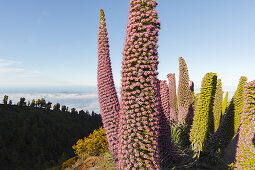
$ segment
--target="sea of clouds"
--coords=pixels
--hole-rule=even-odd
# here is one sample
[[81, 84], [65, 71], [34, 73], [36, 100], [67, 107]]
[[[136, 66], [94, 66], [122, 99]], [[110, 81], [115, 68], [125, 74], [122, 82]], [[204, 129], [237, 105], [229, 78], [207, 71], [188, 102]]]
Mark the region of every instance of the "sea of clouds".
[[78, 110], [88, 110], [89, 112], [94, 111], [98, 114], [100, 112], [98, 100], [97, 93], [58, 93], [60, 92], [54, 93], [38, 93], [35, 92], [31, 93], [5, 93], [0, 94], [0, 96], [8, 95], [9, 96], [9, 100], [12, 100], [13, 104], [16, 104], [20, 99], [20, 97], [25, 97], [26, 101], [32, 101], [33, 99], [37, 100], [43, 98], [48, 102], [48, 101], [52, 102], [52, 106], [56, 103], [60, 103], [61, 105], [65, 105], [69, 107], [69, 111], [71, 108], [75, 108]]
[[[56, 88], [46, 89], [22, 89], [2, 90], [6, 92], [4, 92], [0, 93], [0, 103], [3, 103], [2, 98], [3, 100], [4, 95], [8, 95], [10, 101], [11, 99], [13, 104], [15, 104], [19, 101], [21, 97], [25, 97], [26, 101], [30, 101], [31, 102], [34, 98], [35, 100], [43, 98], [48, 102], [48, 101], [52, 102], [52, 106], [57, 103], [60, 103], [61, 105], [65, 105], [69, 107], [69, 111], [71, 108], [75, 108], [78, 110], [88, 110], [91, 114], [91, 110], [97, 113], [100, 113], [100, 109], [98, 100], [98, 96], [96, 87], [88, 87], [86, 88], [68, 88], [60, 89]], [[229, 91], [229, 95], [228, 99], [230, 100], [232, 97], [234, 93], [235, 92], [231, 89], [224, 90]], [[199, 92], [200, 90], [199, 88], [195, 88], [195, 93]], [[119, 99], [120, 97], [119, 93], [120, 89], [121, 88], [117, 88], [118, 94]]]

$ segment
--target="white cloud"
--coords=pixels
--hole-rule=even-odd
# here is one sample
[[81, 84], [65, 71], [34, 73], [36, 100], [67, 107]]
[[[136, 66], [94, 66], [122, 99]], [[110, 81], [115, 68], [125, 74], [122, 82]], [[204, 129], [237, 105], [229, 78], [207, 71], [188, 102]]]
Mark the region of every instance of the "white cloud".
[[19, 68], [1, 68], [0, 66], [0, 73], [12, 73], [23, 72], [24, 70], [25, 69]]
[[41, 74], [41, 72], [37, 70], [28, 71], [24, 70], [23, 74], [20, 75], [20, 77], [27, 78], [35, 76]]
[[31, 73], [34, 74], [39, 74], [42, 73], [38, 70], [32, 70]]
[[20, 77], [32, 77], [41, 73], [39, 70], [29, 70], [22, 68], [22, 63], [23, 62], [10, 60], [0, 59], [0, 74], [3, 73], [15, 73], [17, 75], [17, 73], [21, 73], [19, 74], [18, 75]]
[[4, 67], [8, 66], [17, 65], [21, 64], [21, 62], [10, 60], [0, 59], [0, 67]]
[[53, 103], [52, 106], [56, 103], [60, 103], [61, 105], [65, 105], [69, 107], [69, 111], [71, 108], [75, 108], [78, 110], [87, 110], [91, 112], [93, 109], [96, 113], [100, 112], [98, 100], [97, 93], [1, 93], [0, 95], [0, 101], [2, 101], [1, 98], [3, 98], [5, 94], [9, 96], [9, 100], [13, 100], [13, 103], [17, 103], [20, 99], [20, 97], [25, 97], [26, 101], [30, 101], [33, 99], [37, 100], [38, 99], [45, 98], [46, 101], [49, 101]]
[[19, 66], [22, 63], [20, 62], [9, 60], [0, 59], [0, 73], [12, 73], [22, 72], [25, 70]]

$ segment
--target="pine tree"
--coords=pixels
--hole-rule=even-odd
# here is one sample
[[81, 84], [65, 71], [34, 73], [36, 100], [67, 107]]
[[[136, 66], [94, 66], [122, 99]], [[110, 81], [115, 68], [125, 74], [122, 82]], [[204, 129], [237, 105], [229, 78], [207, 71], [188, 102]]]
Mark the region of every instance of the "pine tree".
[[217, 80], [217, 76], [216, 73], [207, 73], [203, 79], [199, 98], [197, 106], [195, 111], [194, 118], [190, 134], [190, 139], [192, 148], [195, 153], [196, 156], [199, 157], [201, 151], [205, 151], [206, 149], [205, 141], [206, 141], [210, 133], [213, 129], [212, 124], [213, 124], [212, 120], [213, 114], [213, 104], [216, 87]]
[[219, 125], [222, 114], [222, 94], [223, 96], [222, 86], [221, 79], [218, 79], [217, 82], [215, 97], [213, 107], [213, 112], [214, 118], [213, 116], [214, 124], [214, 132], [216, 131]]
[[26, 106], [25, 98], [23, 97], [21, 97], [19, 102], [19, 106], [20, 106], [23, 107], [21, 106]]
[[235, 168], [238, 169], [255, 169], [255, 117], [255, 81], [251, 81], [253, 82], [249, 82], [243, 87], [245, 88], [244, 93], [244, 105], [243, 112], [241, 116], [241, 123], [240, 127], [238, 145], [237, 143], [236, 161]]
[[56, 103], [53, 107], [53, 110], [56, 111], [60, 111], [60, 103]]
[[30, 104], [30, 107], [35, 107], [35, 101], [34, 98]]
[[115, 87], [112, 73], [110, 57], [109, 56], [109, 48], [108, 35], [105, 20], [105, 15], [103, 10], [101, 8], [100, 13], [100, 21], [98, 37], [98, 61], [97, 78], [98, 96], [100, 105], [100, 109], [103, 125], [105, 129], [106, 133], [107, 141], [108, 141], [110, 150], [114, 158], [116, 164], [118, 164], [118, 156], [117, 158], [118, 152], [118, 132], [119, 112], [120, 108], [116, 90]]
[[176, 99], [177, 101], [176, 94], [176, 87], [175, 74], [173, 73], [169, 73], [167, 76], [168, 80], [169, 84], [168, 82], [169, 89], [170, 111], [170, 121], [173, 122], [177, 122], [177, 111], [176, 104], [177, 106]]
[[158, 143], [159, 129], [159, 97], [156, 86], [157, 86], [157, 79], [158, 54], [157, 50], [158, 34], [160, 24], [156, 10], [157, 3], [153, 0], [142, 0], [144, 1], [130, 0], [129, 19], [127, 29], [127, 34], [125, 40], [122, 65], [122, 77], [121, 100], [120, 123], [120, 131], [119, 168], [124, 169], [160, 169], [159, 160], [159, 147]]
[[191, 112], [192, 108], [189, 84], [189, 80], [188, 69], [185, 60], [181, 57], [179, 57], [179, 76], [178, 93], [177, 97], [178, 111], [178, 122], [184, 124], [188, 122], [192, 113]]
[[62, 105], [61, 110], [61, 111], [66, 112], [67, 111], [67, 107], [64, 105]]
[[3, 102], [6, 106], [8, 102], [8, 97], [9, 96], [5, 95], [3, 101]]
[[50, 110], [51, 108], [52, 102], [47, 102], [46, 107], [47, 110]]

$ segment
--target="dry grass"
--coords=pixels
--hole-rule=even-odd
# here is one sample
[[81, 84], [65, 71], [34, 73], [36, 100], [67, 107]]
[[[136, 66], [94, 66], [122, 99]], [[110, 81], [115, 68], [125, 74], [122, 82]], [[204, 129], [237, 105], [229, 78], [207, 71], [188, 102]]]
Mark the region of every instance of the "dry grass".
[[66, 168], [65, 170], [116, 170], [116, 167], [113, 159], [109, 151], [108, 151], [103, 154], [99, 156], [93, 156], [87, 155], [80, 159], [78, 159], [76, 163], [70, 168]]

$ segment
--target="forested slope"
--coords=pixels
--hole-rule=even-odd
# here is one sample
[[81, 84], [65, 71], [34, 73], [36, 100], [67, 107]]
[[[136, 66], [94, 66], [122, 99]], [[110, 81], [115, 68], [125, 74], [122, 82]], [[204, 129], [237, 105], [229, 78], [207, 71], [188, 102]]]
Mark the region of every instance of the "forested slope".
[[1, 104], [0, 107], [0, 169], [4, 170], [9, 169], [13, 170], [18, 169], [44, 169], [60, 165], [66, 159], [74, 156], [72, 146], [79, 139], [87, 136], [100, 126], [102, 126], [100, 115], [94, 113], [90, 114], [88, 111], [72, 112], [48, 109], [35, 107]]

